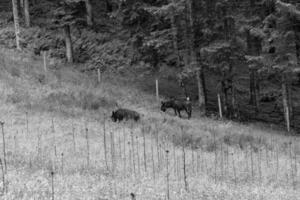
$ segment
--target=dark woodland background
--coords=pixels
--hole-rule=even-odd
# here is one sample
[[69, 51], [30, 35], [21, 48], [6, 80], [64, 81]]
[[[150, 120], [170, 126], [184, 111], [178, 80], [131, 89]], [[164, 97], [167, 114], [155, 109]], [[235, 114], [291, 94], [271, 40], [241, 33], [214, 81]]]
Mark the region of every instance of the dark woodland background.
[[[159, 79], [160, 93], [166, 98], [172, 97], [181, 98], [189, 96], [199, 110], [193, 115], [218, 115], [218, 93], [221, 98], [223, 113], [226, 118], [241, 121], [261, 121], [290, 126], [296, 129], [300, 130], [300, 107], [299, 103], [300, 75], [300, 3], [296, 0], [285, 1], [265, 0], [131, 0], [124, 1], [110, 0], [39, 0], [0, 0], [0, 44], [7, 48], [17, 48], [36, 56], [41, 55], [41, 51], [47, 51], [53, 68], [60, 62], [72, 63], [69, 66], [84, 71], [100, 68], [102, 73], [126, 77], [145, 91], [155, 93], [154, 80]], [[14, 15], [12, 1], [15, 5]], [[14, 19], [17, 24], [14, 28]]]

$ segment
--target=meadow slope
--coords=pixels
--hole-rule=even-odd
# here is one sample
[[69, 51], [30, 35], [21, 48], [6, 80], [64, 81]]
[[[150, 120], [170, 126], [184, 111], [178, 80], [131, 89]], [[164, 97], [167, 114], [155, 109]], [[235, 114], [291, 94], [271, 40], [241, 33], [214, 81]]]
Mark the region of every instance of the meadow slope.
[[[5, 156], [1, 150], [0, 172], [2, 176], [0, 187], [2, 199], [51, 199], [54, 195], [54, 199], [130, 199], [130, 193], [134, 193], [137, 199], [180, 199], [229, 199], [258, 199], [278, 199], [295, 200], [300, 199], [300, 177], [299, 173], [300, 157], [300, 138], [283, 132], [262, 126], [246, 125], [231, 122], [195, 117], [191, 120], [179, 119], [170, 113], [161, 113], [153, 95], [142, 92], [131, 82], [115, 74], [105, 75], [101, 84], [97, 84], [95, 75], [80, 73], [68, 66], [50, 66], [46, 74], [43, 70], [42, 61], [12, 50], [0, 49], [0, 72], [0, 120], [4, 122], [3, 128], [5, 136]], [[117, 124], [110, 121], [109, 114], [118, 105], [134, 109], [143, 114], [142, 121], [134, 125], [130, 122]], [[3, 140], [0, 141], [3, 150]], [[7, 162], [7, 171], [4, 169]]]

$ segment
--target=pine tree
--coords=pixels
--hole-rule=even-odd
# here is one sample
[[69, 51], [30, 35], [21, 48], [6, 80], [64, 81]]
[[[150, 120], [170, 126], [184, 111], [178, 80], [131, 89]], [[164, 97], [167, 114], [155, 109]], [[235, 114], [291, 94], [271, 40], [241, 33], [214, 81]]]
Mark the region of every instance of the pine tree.
[[16, 42], [16, 46], [18, 50], [21, 50], [20, 41], [20, 24], [19, 19], [18, 4], [18, 0], [12, 0], [13, 12], [14, 21], [15, 29]]
[[93, 14], [92, 5], [90, 0], [85, 0], [86, 9], [87, 17], [86, 15], [87, 19], [87, 23], [89, 26], [93, 26]]
[[73, 53], [73, 47], [71, 35], [71, 29], [72, 25], [84, 20], [83, 16], [80, 16], [80, 10], [77, 9], [81, 9], [80, 4], [81, 0], [66, 0], [61, 2], [56, 10], [54, 10], [54, 23], [57, 27], [62, 28], [64, 32], [65, 42], [66, 54], [67, 62], [71, 63], [74, 62]]
[[24, 14], [26, 27], [30, 27], [31, 26], [30, 17], [29, 4], [29, 0], [24, 0]]

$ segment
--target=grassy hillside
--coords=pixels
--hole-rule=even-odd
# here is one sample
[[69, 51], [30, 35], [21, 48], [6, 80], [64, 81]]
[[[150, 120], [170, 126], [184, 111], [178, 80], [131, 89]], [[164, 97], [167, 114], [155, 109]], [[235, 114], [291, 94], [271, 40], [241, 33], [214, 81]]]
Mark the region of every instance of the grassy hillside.
[[[130, 199], [130, 193], [134, 193], [138, 199], [167, 199], [168, 190], [171, 199], [300, 199], [300, 182], [299, 169], [300, 141], [298, 137], [287, 135], [283, 132], [256, 125], [242, 125], [227, 121], [220, 121], [206, 118], [187, 120], [174, 117], [172, 112], [164, 113], [159, 112], [159, 106], [152, 94], [143, 92], [134, 82], [113, 73], [106, 73], [100, 85], [96, 84], [96, 77], [92, 74], [83, 74], [73, 69], [81, 66], [51, 65], [47, 73], [43, 70], [42, 59], [1, 48], [0, 73], [1, 95], [0, 120], [5, 122], [4, 127], [5, 134], [7, 171], [4, 175], [6, 188], [1, 197], [8, 199], [50, 199], [53, 193], [56, 199]], [[144, 115], [140, 123], [113, 123], [109, 118], [111, 111], [116, 108], [116, 104], [139, 111]], [[2, 166], [5, 158], [1, 156]], [[50, 172], [54, 172], [53, 179]], [[54, 194], [52, 189], [53, 180]]]
[[[173, 96], [178, 97], [183, 96], [183, 92], [178, 83], [178, 75], [183, 69], [176, 69], [171, 65], [164, 62], [159, 64], [160, 71], [155, 73], [149, 64], [135, 58], [138, 50], [133, 48], [134, 38], [131, 33], [116, 20], [108, 16], [103, 10], [105, 6], [100, 4], [94, 4], [99, 12], [95, 13], [95, 26], [93, 30], [81, 25], [72, 26], [72, 37], [74, 44], [74, 53], [75, 61], [82, 64], [76, 67], [83, 69], [92, 66], [96, 66], [101, 59], [104, 64], [102, 66], [104, 73], [118, 72], [119, 75], [126, 76], [128, 80], [132, 78], [132, 84], [139, 90], [143, 90], [149, 94], [153, 94], [155, 89], [154, 84], [154, 79], [158, 77], [160, 85], [160, 92], [162, 96], [167, 97]], [[236, 88], [237, 107], [240, 115], [239, 120], [244, 121], [259, 121], [284, 126], [284, 121], [282, 104], [282, 100], [280, 96], [280, 85], [277, 77], [261, 77], [260, 86], [260, 98], [268, 97], [275, 94], [275, 100], [267, 102], [260, 102], [259, 112], [256, 114], [254, 106], [249, 105], [249, 73], [248, 66], [245, 62], [240, 62], [234, 68], [235, 73], [234, 84]], [[65, 57], [64, 38], [62, 30], [48, 26], [51, 24], [51, 11], [55, 9], [57, 5], [50, 1], [43, 1], [38, 6], [33, 6], [31, 11], [33, 27], [29, 28], [21, 28], [21, 34], [23, 50], [33, 54], [36, 47], [47, 46], [50, 48], [50, 62], [59, 66], [62, 61]], [[217, 94], [219, 89], [217, 85], [219, 82], [220, 76], [214, 71], [210, 69], [206, 69], [207, 103], [208, 113], [215, 117], [217, 110]], [[15, 48], [14, 31], [12, 18], [10, 12], [0, 12], [0, 19], [1, 28], [0, 33], [0, 44], [11, 49]], [[297, 77], [292, 77], [295, 83], [292, 87], [293, 110], [294, 114], [291, 125], [295, 130], [299, 131], [299, 103], [299, 85], [296, 83]], [[197, 90], [197, 84], [193, 77], [186, 82], [188, 92], [196, 106]], [[239, 17], [241, 21], [247, 21], [247, 17], [243, 16]], [[78, 104], [78, 100], [72, 98], [73, 104]], [[195, 117], [198, 112], [195, 106]], [[142, 107], [150, 105], [145, 103]], [[53, 93], [52, 98], [57, 97]], [[58, 95], [65, 95], [63, 92]], [[139, 102], [133, 98], [134, 102]], [[21, 21], [21, 25], [25, 22]]]

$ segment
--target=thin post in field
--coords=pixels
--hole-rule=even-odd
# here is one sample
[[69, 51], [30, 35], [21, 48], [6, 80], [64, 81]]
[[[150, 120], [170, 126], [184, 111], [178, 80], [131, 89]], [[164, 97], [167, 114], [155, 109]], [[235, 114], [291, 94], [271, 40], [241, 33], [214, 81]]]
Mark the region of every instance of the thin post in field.
[[51, 190], [52, 200], [55, 200], [55, 195], [54, 182], [54, 171], [51, 171], [51, 184], [52, 192]]
[[136, 178], [136, 170], [135, 155], [135, 151], [134, 138], [132, 129], [130, 133], [131, 135], [131, 144], [132, 148], [131, 146], [132, 151], [132, 155], [133, 167], [134, 175]]
[[47, 51], [43, 51], [42, 53], [43, 55], [43, 64], [45, 75], [46, 77], [47, 75], [48, 70], [47, 67]]
[[232, 163], [233, 167], [234, 181], [236, 187], [237, 184], [237, 176], [236, 171], [235, 160], [234, 153], [230, 154], [232, 155]]
[[158, 103], [159, 101], [159, 86], [158, 79], [155, 80], [156, 90], [156, 99]]
[[136, 146], [137, 152], [136, 150], [137, 158], [138, 170], [138, 174], [140, 177], [141, 173], [141, 168], [140, 165], [141, 167], [140, 158], [140, 152], [139, 154], [140, 150], [139, 143], [139, 139], [137, 135], [136, 138]]
[[101, 72], [100, 68], [97, 68], [97, 81], [99, 85], [101, 82]]
[[142, 130], [143, 138], [143, 146], [144, 160], [144, 168], [146, 174], [147, 172], [147, 161], [146, 146], [146, 142], [145, 133], [145, 129]]
[[89, 167], [90, 163], [90, 151], [89, 136], [88, 127], [85, 127], [85, 131], [86, 135], [85, 133], [86, 142], [86, 146], [87, 150], [86, 148], [87, 152], [86, 151], [87, 154], [87, 159], [86, 157], [87, 161], [87, 167]]
[[[153, 178], [154, 182], [156, 178], [155, 170], [155, 166], [154, 155], [154, 150], [153, 139], [149, 140], [151, 141], [151, 154], [152, 166]], [[154, 132], [151, 133], [154, 134]]]
[[3, 190], [3, 194], [6, 194], [7, 190], [6, 189], [6, 180], [5, 173], [2, 160], [0, 157], [0, 165], [2, 173], [2, 180]]
[[105, 121], [106, 116], [104, 112], [103, 123], [103, 140], [104, 146], [103, 144], [104, 150], [105, 162], [107, 171], [109, 171], [108, 161], [107, 154], [107, 147], [106, 132], [106, 119]]
[[167, 172], [166, 176], [167, 182], [167, 200], [170, 200], [170, 190], [169, 175], [169, 150], [166, 150], [166, 168]]
[[186, 155], [185, 146], [184, 139], [183, 135], [184, 135], [183, 127], [181, 127], [182, 131], [181, 129], [182, 133], [182, 155], [183, 167], [183, 171], [185, 190], [187, 191], [189, 190], [188, 186], [187, 177], [186, 162]]
[[114, 174], [116, 166], [115, 157], [115, 144], [114, 139], [115, 141], [114, 136], [114, 132], [112, 131], [110, 131], [111, 148], [111, 168], [114, 176]]
[[217, 182], [217, 165], [218, 163], [217, 158], [218, 160], [217, 155], [217, 147], [216, 138], [216, 134], [214, 131], [213, 135], [214, 141], [214, 146], [215, 154], [213, 155], [215, 155], [214, 170], [214, 179], [216, 185]]
[[5, 137], [4, 126], [4, 122], [0, 121], [1, 128], [2, 132], [2, 136], [3, 148], [3, 156], [4, 168], [4, 172], [7, 173], [7, 169], [6, 154], [6, 146]]

